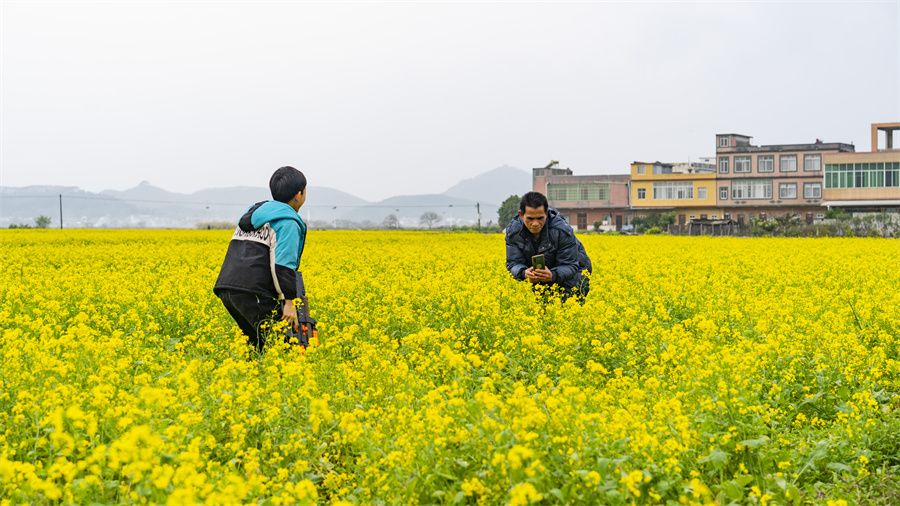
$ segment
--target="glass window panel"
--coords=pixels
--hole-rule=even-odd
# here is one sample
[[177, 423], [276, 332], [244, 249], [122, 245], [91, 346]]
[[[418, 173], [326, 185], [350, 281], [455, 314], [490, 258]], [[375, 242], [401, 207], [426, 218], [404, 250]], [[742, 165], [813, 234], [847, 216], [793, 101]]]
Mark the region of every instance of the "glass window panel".
[[821, 156], [817, 154], [813, 155], [804, 155], [804, 171], [819, 171], [821, 168]]
[[719, 172], [722, 173], [728, 173], [729, 171], [729, 158], [727, 157], [721, 157], [719, 160]]
[[795, 172], [797, 169], [797, 160], [796, 155], [782, 155], [780, 158], [780, 172]]

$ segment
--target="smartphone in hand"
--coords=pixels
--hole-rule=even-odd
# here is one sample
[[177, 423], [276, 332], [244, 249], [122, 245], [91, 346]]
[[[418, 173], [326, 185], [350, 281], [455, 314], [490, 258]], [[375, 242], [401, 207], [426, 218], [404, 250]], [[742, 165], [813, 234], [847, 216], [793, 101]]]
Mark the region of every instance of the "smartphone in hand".
[[543, 254], [541, 254], [532, 256], [532, 267], [537, 270], [537, 269], [541, 269], [545, 268], [546, 264], [545, 263], [545, 259]]

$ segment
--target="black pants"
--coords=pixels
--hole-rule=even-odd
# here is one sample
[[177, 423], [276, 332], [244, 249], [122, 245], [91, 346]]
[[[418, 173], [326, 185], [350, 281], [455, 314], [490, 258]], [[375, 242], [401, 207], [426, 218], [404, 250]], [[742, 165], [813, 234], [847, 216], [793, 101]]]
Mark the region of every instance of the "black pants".
[[217, 294], [222, 301], [226, 309], [244, 333], [248, 338], [248, 342], [261, 352], [265, 344], [266, 335], [268, 331], [262, 323], [275, 321], [280, 315], [280, 304], [278, 300], [267, 296], [232, 290], [219, 290]]

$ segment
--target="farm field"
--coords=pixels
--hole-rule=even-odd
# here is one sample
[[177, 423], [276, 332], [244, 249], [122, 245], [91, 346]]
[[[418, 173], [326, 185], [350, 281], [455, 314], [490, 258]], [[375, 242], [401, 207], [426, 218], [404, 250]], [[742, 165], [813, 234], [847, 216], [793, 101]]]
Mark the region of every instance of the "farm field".
[[545, 303], [505, 272], [503, 235], [408, 232], [311, 232], [301, 266], [322, 342], [305, 353], [278, 345], [250, 360], [245, 340], [211, 290], [231, 235], [230, 231], [0, 231], [0, 503], [515, 504], [898, 504], [900, 495], [900, 242], [876, 239], [760, 239], [581, 236], [594, 265], [588, 302]]

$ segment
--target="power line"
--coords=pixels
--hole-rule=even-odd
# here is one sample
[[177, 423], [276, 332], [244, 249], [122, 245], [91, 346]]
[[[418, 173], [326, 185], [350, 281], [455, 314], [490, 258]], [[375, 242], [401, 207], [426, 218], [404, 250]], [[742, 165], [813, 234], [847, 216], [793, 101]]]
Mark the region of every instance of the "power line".
[[[191, 205], [248, 207], [248, 204], [241, 204], [221, 202], [185, 201], [174, 201], [143, 199], [127, 199], [111, 197], [101, 197], [74, 195], [56, 194], [48, 195], [44, 194], [28, 195], [4, 195], [0, 192], [0, 198], [54, 198], [63, 197], [72, 199], [105, 201], [122, 202], [132, 202], [174, 205]], [[339, 209], [350, 208], [377, 208], [388, 209], [411, 208], [464, 208], [471, 207], [472, 204], [461, 205], [453, 204], [401, 204], [395, 205], [373, 204], [356, 204], [344, 205], [310, 204], [303, 207]], [[475, 205], [480, 205], [476, 201]]]

